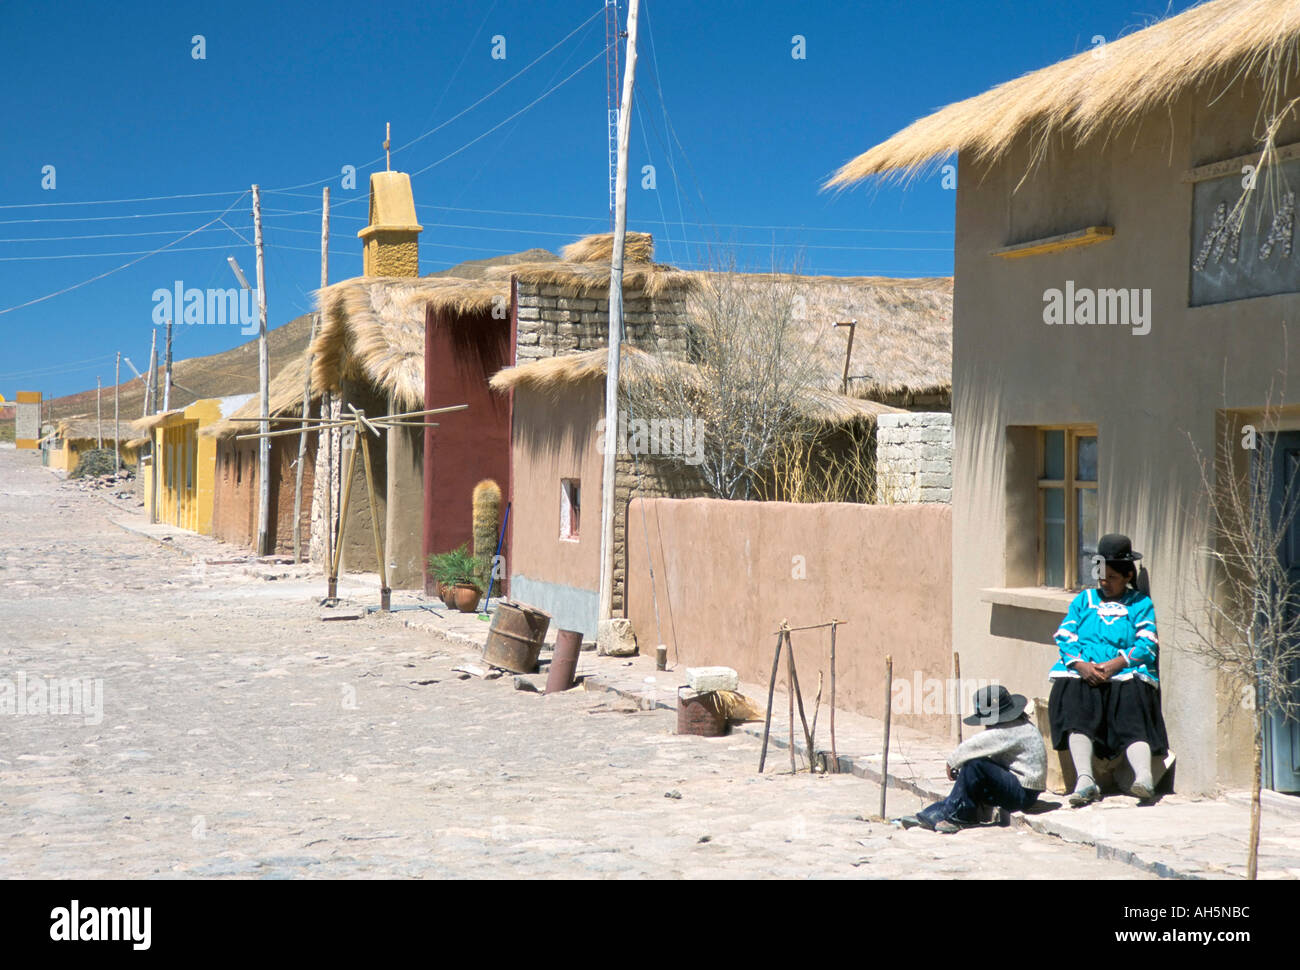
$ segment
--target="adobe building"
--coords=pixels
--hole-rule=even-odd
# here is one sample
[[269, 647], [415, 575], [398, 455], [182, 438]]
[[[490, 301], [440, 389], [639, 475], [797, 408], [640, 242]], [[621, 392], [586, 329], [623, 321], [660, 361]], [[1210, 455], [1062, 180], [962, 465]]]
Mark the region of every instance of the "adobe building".
[[[610, 236], [588, 237], [566, 248], [562, 262], [508, 267], [518, 282], [518, 364], [494, 376], [492, 386], [511, 397], [513, 409], [510, 585], [513, 597], [552, 612], [555, 624], [595, 638], [599, 617], [603, 457], [601, 451], [607, 357]], [[885, 417], [913, 418], [899, 403], [932, 412], [946, 406], [950, 395], [951, 280], [789, 277], [793, 312], [817, 376], [801, 406], [807, 419], [837, 441], [865, 440], [873, 448], [876, 422]], [[690, 367], [692, 295], [711, 281], [762, 297], [774, 278], [764, 274], [721, 275], [685, 272], [654, 262], [650, 235], [630, 232], [624, 274], [626, 337], [620, 378], [623, 385], [650, 377], [665, 365]], [[632, 498], [693, 498], [711, 495], [696, 465], [619, 453], [616, 459], [612, 615], [632, 617], [627, 597], [628, 560], [645, 552], [627, 548], [628, 514]], [[899, 424], [891, 460], [915, 476], [922, 470], [909, 462], [929, 418], [948, 418], [941, 414], [916, 414], [917, 424]], [[851, 346], [834, 322], [858, 320], [857, 341]], [[949, 461], [940, 458], [924, 470], [946, 480]]]
[[[213, 508], [213, 535], [222, 541], [256, 550], [260, 496], [259, 439], [239, 437], [259, 433], [260, 399], [255, 394], [229, 416], [199, 431], [200, 437], [215, 442], [215, 470]], [[271, 554], [290, 555], [294, 550], [294, 515], [300, 436], [290, 434], [270, 438], [270, 460], [268, 542]], [[283, 367], [269, 384], [268, 407], [272, 432], [290, 430], [300, 422], [283, 420], [301, 416], [306, 374], [306, 357], [301, 354]], [[318, 433], [306, 434], [299, 522], [301, 544], [305, 549], [310, 530]], [[308, 417], [316, 417], [320, 394], [313, 390], [310, 397]]]
[[[1203, 547], [1211, 540], [1199, 455], [1213, 461], [1225, 427], [1261, 422], [1263, 408], [1285, 404], [1277, 443], [1290, 456], [1300, 445], [1300, 409], [1282, 400], [1298, 340], [1286, 328], [1300, 317], [1300, 255], [1294, 252], [1294, 190], [1300, 179], [1300, 121], [1292, 114], [1278, 120], [1275, 155], [1261, 163], [1261, 135], [1271, 102], [1283, 106], [1300, 91], [1293, 49], [1300, 36], [1300, 5], [1280, 0], [1215, 0], [1127, 36], [940, 110], [846, 164], [830, 183], [841, 186], [879, 176], [908, 176], [957, 155], [953, 361], [953, 649], [960, 652], [962, 676], [997, 679], [1013, 691], [1046, 698], [1056, 630], [1076, 590], [1090, 584], [1089, 563], [1099, 534], [1122, 531], [1142, 554], [1159, 623], [1161, 696], [1182, 793], [1250, 785], [1252, 762], [1251, 714], [1214, 669], [1192, 654], [1191, 619], [1206, 614]], [[1300, 791], [1300, 724], [1274, 719], [1268, 729], [1265, 785], [1283, 791]]]
[[[488, 477], [507, 490], [509, 471], [509, 404], [490, 391], [487, 378], [511, 360], [510, 282], [418, 275], [418, 232], [409, 180], [404, 173], [384, 172], [371, 178], [371, 224], [358, 234], [365, 242], [365, 275], [328, 286], [316, 294], [322, 323], [311, 349], [314, 386], [329, 395], [321, 413], [348, 418], [353, 407], [373, 417], [415, 411], [426, 408], [426, 349], [430, 360], [428, 408], [467, 404], [467, 410], [436, 416], [432, 452], [426, 457], [424, 428], [395, 425], [369, 441], [376, 488], [375, 509], [370, 507], [361, 455], [356, 458], [348, 518], [342, 534], [342, 569], [376, 571], [372, 516], [379, 520], [390, 588], [427, 588], [425, 564], [429, 553], [447, 551], [472, 540], [471, 492], [476, 483]], [[312, 556], [324, 559], [329, 518], [337, 518], [342, 490], [339, 480], [354, 443], [337, 433], [322, 434], [317, 453], [316, 506], [312, 521]], [[426, 487], [435, 514], [425, 529]]]
[[143, 480], [145, 508], [151, 511], [151, 520], [203, 534], [212, 534], [216, 469], [216, 443], [211, 437], [200, 435], [202, 430], [231, 415], [248, 401], [251, 395], [236, 395], [217, 399], [201, 399], [186, 407], [158, 413], [133, 422], [133, 427], [146, 433], [152, 444], [153, 459], [140, 465], [140, 476]]

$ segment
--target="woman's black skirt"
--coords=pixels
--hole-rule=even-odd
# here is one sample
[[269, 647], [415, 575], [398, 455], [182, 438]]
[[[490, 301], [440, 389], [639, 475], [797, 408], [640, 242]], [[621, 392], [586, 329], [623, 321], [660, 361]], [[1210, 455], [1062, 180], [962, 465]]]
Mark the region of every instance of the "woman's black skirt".
[[1059, 751], [1068, 750], [1068, 735], [1073, 732], [1085, 734], [1092, 739], [1096, 756], [1108, 759], [1122, 755], [1130, 743], [1145, 740], [1150, 746], [1153, 755], [1161, 756], [1168, 752], [1167, 732], [1161, 711], [1159, 690], [1135, 677], [1124, 681], [1108, 681], [1095, 687], [1081, 679], [1062, 678], [1054, 679], [1049, 701], [1049, 713], [1053, 747]]

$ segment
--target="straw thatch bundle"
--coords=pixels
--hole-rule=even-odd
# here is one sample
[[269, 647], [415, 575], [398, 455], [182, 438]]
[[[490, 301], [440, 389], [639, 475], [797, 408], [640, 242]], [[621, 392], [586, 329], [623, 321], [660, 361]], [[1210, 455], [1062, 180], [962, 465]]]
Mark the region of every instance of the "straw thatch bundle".
[[[598, 348], [593, 350], [537, 360], [503, 369], [493, 376], [490, 383], [495, 390], [503, 392], [521, 387], [552, 396], [558, 396], [566, 390], [586, 382], [602, 382], [607, 372], [608, 348]], [[800, 406], [803, 415], [813, 421], [833, 425], [862, 421], [873, 423], [879, 414], [897, 413], [900, 409], [873, 401], [850, 397], [819, 388], [808, 388], [801, 397]], [[644, 351], [626, 344], [621, 347], [620, 381], [624, 384], [645, 381], [677, 384], [699, 382], [702, 378], [690, 364], [653, 357]]]
[[162, 411], [131, 421], [131, 427], [138, 431], [148, 432], [170, 418], [184, 413], [185, 408], [176, 408], [168, 411]]
[[1040, 159], [1053, 138], [1062, 137], [1079, 142], [1121, 128], [1156, 110], [1164, 111], [1188, 90], [1206, 87], [1213, 96], [1231, 83], [1264, 79], [1275, 70], [1292, 75], [1300, 64], [1300, 4], [1292, 0], [1213, 0], [1109, 43], [1100, 57], [1091, 49], [1067, 60], [1023, 76], [919, 120], [840, 168], [825, 187], [841, 187], [877, 175], [911, 176], [958, 151], [982, 166], [1002, 158], [1021, 136], [1028, 134], [1034, 159]]
[[494, 307], [508, 304], [509, 280], [467, 280], [452, 278], [397, 279], [364, 277], [341, 282], [318, 291], [317, 297], [322, 316], [322, 325], [310, 349], [314, 356], [312, 368], [313, 389], [337, 388], [343, 378], [363, 381], [394, 397], [400, 406], [415, 406], [424, 399], [424, 335], [426, 306], [460, 315], [490, 314]]
[[[562, 261], [581, 263], [598, 263], [611, 264], [613, 256], [614, 236], [610, 233], [588, 236], [564, 247], [562, 251]], [[625, 234], [624, 255], [624, 263], [653, 263], [654, 248], [651, 234], [630, 231]]]

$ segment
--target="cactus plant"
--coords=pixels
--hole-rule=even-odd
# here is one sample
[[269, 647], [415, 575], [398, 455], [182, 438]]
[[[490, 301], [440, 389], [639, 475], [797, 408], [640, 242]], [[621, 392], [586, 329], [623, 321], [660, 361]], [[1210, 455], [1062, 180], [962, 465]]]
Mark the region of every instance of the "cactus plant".
[[485, 589], [491, 574], [500, 528], [502, 493], [497, 483], [490, 479], [484, 479], [475, 486], [472, 495], [472, 536], [474, 557], [481, 565], [480, 582]]

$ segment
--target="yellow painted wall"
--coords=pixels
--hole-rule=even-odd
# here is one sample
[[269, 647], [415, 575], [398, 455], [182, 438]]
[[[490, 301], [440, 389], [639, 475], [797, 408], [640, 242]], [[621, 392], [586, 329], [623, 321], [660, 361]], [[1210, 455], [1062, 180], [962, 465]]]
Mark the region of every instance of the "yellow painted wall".
[[[199, 434], [200, 430], [220, 419], [220, 400], [206, 399], [196, 402], [153, 428], [152, 432], [158, 464], [157, 474], [158, 488], [157, 521], [204, 534], [212, 534], [216, 472], [216, 440]], [[151, 470], [145, 477], [145, 502], [148, 509], [152, 498], [154, 475]]]

